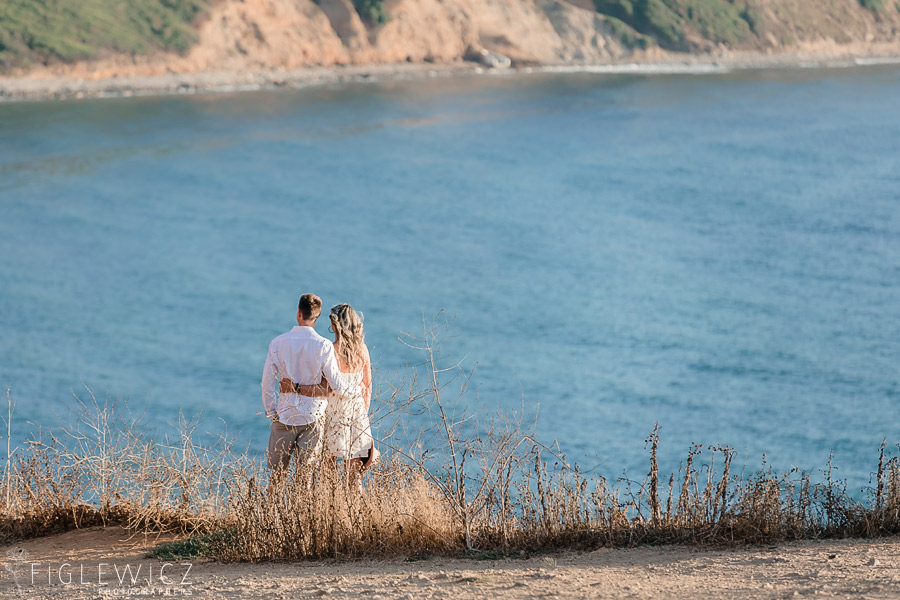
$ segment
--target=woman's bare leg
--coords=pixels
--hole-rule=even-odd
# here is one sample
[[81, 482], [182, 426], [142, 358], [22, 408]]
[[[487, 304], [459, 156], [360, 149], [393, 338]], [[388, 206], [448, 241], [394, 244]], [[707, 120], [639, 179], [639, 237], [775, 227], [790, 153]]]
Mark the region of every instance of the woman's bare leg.
[[356, 482], [361, 484], [362, 463], [363, 459], [361, 458], [354, 458], [349, 460], [347, 467], [348, 475], [349, 480], [351, 483]]

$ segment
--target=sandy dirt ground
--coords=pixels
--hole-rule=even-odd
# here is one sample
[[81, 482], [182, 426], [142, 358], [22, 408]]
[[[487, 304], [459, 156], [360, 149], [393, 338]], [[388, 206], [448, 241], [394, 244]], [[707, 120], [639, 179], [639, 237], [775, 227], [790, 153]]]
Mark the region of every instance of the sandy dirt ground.
[[804, 597], [889, 599], [900, 598], [900, 539], [810, 541], [771, 547], [747, 547], [709, 550], [671, 546], [628, 549], [603, 549], [588, 553], [566, 553], [519, 559], [483, 560], [448, 558], [342, 561], [330, 560], [293, 563], [225, 564], [204, 560], [165, 562], [146, 558], [146, 550], [161, 540], [152, 536], [132, 535], [118, 528], [92, 528], [34, 540], [0, 549], [0, 597], [93, 599], [115, 597], [192, 597], [231, 599], [359, 598], [386, 599], [451, 598], [465, 600], [487, 598], [628, 598], [778, 599]]

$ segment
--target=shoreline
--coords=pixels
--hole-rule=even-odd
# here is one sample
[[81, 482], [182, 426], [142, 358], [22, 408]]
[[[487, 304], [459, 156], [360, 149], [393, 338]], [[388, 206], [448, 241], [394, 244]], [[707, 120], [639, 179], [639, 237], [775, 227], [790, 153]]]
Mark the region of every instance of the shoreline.
[[501, 76], [552, 73], [628, 74], [639, 75], [699, 75], [771, 69], [827, 69], [900, 65], [900, 43], [886, 48], [830, 48], [825, 51], [799, 51], [769, 54], [738, 52], [716, 55], [671, 55], [601, 64], [594, 63], [549, 65], [491, 69], [472, 62], [430, 63], [403, 63], [301, 68], [295, 70], [265, 69], [233, 71], [227, 70], [147, 75], [117, 75], [96, 79], [39, 70], [24, 75], [0, 77], [0, 103], [35, 102], [61, 100], [216, 94], [281, 89], [300, 89], [326, 85], [389, 81], [411, 81], [438, 78], [485, 75]]

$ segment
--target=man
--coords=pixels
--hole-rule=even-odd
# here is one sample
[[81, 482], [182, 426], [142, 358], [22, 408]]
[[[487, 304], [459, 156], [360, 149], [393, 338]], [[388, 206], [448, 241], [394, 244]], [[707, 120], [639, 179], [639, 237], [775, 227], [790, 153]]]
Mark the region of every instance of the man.
[[262, 401], [266, 417], [273, 420], [268, 447], [268, 464], [271, 469], [285, 468], [289, 465], [292, 455], [296, 450], [299, 460], [307, 461], [319, 451], [321, 434], [320, 422], [328, 402], [327, 398], [307, 396], [292, 392], [276, 394], [281, 378], [287, 378], [304, 386], [316, 386], [323, 377], [335, 393], [345, 395], [359, 393], [350, 382], [343, 377], [337, 362], [332, 342], [319, 335], [314, 329], [315, 323], [321, 312], [322, 300], [314, 294], [305, 294], [300, 297], [297, 315], [297, 326], [277, 337], [270, 343], [262, 377]]

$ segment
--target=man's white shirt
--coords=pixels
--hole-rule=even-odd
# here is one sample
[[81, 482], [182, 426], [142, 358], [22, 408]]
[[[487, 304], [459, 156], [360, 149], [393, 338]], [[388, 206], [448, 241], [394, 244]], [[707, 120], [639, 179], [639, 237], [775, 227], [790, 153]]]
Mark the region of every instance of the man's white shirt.
[[308, 425], [323, 416], [329, 399], [322, 397], [309, 397], [294, 393], [279, 393], [280, 381], [284, 376], [301, 385], [315, 385], [324, 376], [336, 394], [347, 396], [357, 395], [361, 393], [358, 387], [342, 374], [338, 366], [332, 342], [319, 335], [312, 327], [296, 326], [289, 331], [277, 337], [270, 343], [262, 377], [262, 400], [266, 417], [291, 426]]

